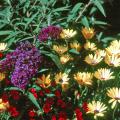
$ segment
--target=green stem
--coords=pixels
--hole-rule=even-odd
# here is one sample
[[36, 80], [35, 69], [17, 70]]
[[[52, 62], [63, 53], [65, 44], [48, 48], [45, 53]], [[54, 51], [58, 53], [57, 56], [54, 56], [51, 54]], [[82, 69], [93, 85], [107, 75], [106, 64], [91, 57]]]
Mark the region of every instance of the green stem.
[[114, 116], [115, 118], [115, 113], [117, 109], [117, 105], [116, 103], [114, 110], [113, 111], [113, 115], [112, 116], [113, 120], [115, 119]]
[[80, 11], [78, 16], [75, 21], [77, 24], [77, 21], [81, 18], [83, 14], [92, 3], [91, 0], [85, 5], [85, 6], [82, 11]]

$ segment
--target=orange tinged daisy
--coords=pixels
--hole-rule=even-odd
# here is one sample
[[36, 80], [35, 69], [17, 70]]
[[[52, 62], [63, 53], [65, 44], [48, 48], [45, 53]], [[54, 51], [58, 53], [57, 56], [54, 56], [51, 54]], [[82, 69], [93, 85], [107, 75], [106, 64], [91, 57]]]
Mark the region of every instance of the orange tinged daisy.
[[81, 31], [83, 35], [86, 40], [88, 39], [92, 39], [94, 37], [95, 33], [93, 28], [89, 28], [85, 27], [81, 29], [83, 30]]

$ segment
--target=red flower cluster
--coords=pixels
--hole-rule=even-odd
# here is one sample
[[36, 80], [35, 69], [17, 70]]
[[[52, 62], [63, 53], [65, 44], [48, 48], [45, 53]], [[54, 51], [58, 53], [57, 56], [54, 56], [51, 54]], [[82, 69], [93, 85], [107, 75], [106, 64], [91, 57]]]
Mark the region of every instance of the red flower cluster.
[[82, 113], [80, 110], [80, 108], [76, 108], [75, 111], [77, 120], [83, 120]]
[[11, 116], [14, 117], [18, 117], [20, 113], [19, 112], [16, 108], [17, 107], [10, 106], [8, 110]]

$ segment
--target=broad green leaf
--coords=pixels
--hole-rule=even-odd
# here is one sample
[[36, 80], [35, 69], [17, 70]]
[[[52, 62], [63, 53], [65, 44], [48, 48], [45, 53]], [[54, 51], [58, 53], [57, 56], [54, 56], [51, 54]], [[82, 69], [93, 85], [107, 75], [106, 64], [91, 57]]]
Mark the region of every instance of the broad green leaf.
[[100, 11], [105, 17], [106, 15], [104, 9], [100, 1], [98, 0], [92, 0], [92, 1], [94, 4]]

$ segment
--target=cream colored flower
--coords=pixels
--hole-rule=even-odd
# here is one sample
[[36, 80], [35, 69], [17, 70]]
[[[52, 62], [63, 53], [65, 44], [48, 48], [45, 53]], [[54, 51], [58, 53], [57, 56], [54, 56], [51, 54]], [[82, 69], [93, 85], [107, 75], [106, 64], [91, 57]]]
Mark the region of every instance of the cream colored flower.
[[7, 45], [7, 43], [0, 43], [0, 51], [4, 51], [6, 49]]
[[78, 84], [82, 85], [86, 85], [87, 86], [92, 85], [92, 81], [93, 75], [92, 73], [84, 72], [79, 72], [76, 74], [74, 74], [74, 78], [78, 83]]
[[67, 52], [68, 48], [67, 46], [59, 45], [53, 45], [53, 50], [57, 52], [58, 54], [62, 54], [66, 52]]
[[113, 66], [116, 67], [120, 66], [120, 57], [118, 56], [113, 55], [109, 55], [107, 54], [105, 58], [105, 63], [109, 65], [109, 66]]
[[83, 30], [81, 31], [83, 35], [86, 40], [88, 39], [92, 39], [95, 34], [94, 29], [92, 28], [88, 28], [86, 27], [81, 29]]
[[74, 49], [78, 52], [80, 52], [81, 48], [81, 45], [77, 42], [76, 41], [71, 43], [70, 42], [70, 46], [73, 50]]
[[59, 73], [55, 75], [55, 79], [56, 83], [61, 85], [63, 90], [66, 91], [68, 89], [69, 85], [69, 79], [71, 78], [68, 78], [68, 74], [64, 73], [60, 73], [62, 72]]
[[84, 44], [84, 48], [87, 50], [93, 51], [97, 49], [96, 45], [94, 44], [96, 43], [87, 42]]
[[111, 69], [101, 68], [97, 70], [94, 74], [95, 77], [100, 80], [104, 81], [112, 79], [116, 78], [115, 77], [111, 75], [114, 73], [109, 70]]
[[0, 81], [4, 80], [5, 78], [5, 73], [0, 73]]
[[50, 74], [49, 74], [46, 76], [43, 74], [41, 78], [37, 78], [36, 83], [42, 87], [45, 88], [49, 87], [51, 84]]
[[102, 56], [100, 57], [105, 57], [106, 55], [106, 51], [104, 50], [99, 49], [95, 51], [95, 54]]
[[87, 106], [88, 108], [88, 112], [86, 113], [90, 113], [94, 115], [94, 119], [96, 119], [98, 117], [103, 117], [105, 112], [106, 112], [107, 107], [101, 102], [99, 101], [92, 101], [90, 104], [89, 102]]
[[120, 40], [114, 40], [109, 44], [112, 46], [119, 46], [120, 49]]
[[107, 95], [111, 98], [113, 99], [109, 100], [109, 103], [112, 103], [112, 107], [111, 105], [112, 109], [113, 109], [117, 103], [120, 103], [120, 88], [114, 87], [112, 89], [111, 87], [108, 91], [107, 89]]
[[72, 30], [68, 29], [63, 29], [60, 35], [62, 39], [68, 39], [74, 37], [77, 33], [77, 32], [71, 29]]
[[96, 65], [100, 62], [101, 62], [103, 58], [99, 55], [96, 54], [92, 55], [94, 54], [89, 54], [89, 55], [85, 57], [85, 62], [91, 65]]
[[65, 55], [61, 55], [60, 58], [61, 63], [64, 64], [71, 60], [73, 60], [73, 58], [68, 54], [63, 54]]
[[112, 55], [120, 55], [120, 46], [118, 45], [119, 46], [114, 46], [112, 45], [106, 48], [106, 50], [107, 54]]
[[9, 107], [9, 102], [3, 102], [2, 98], [1, 100], [0, 98], [0, 113], [6, 111]]

